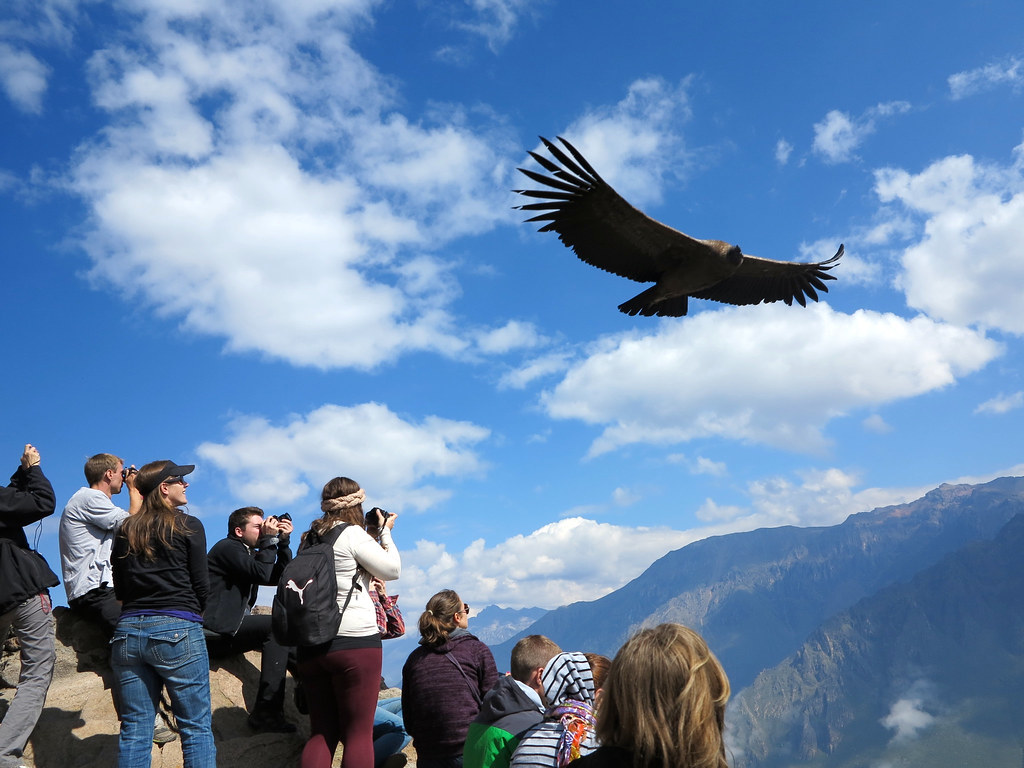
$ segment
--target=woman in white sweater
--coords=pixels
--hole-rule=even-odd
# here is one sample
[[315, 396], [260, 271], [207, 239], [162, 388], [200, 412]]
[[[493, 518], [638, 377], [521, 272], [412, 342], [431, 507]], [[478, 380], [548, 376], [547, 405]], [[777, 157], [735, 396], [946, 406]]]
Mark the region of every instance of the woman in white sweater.
[[375, 609], [369, 592], [371, 577], [392, 581], [400, 576], [401, 560], [391, 536], [395, 515], [384, 516], [378, 511], [380, 544], [365, 532], [362, 504], [366, 496], [357, 482], [345, 477], [337, 477], [327, 483], [322, 492], [322, 516], [313, 521], [310, 531], [322, 538], [336, 526], [345, 525], [333, 544], [339, 608], [344, 611], [336, 639], [321, 646], [299, 649], [299, 670], [309, 706], [311, 734], [301, 756], [300, 768], [330, 768], [339, 741], [344, 745], [342, 768], [374, 768], [372, 731], [381, 674], [381, 641], [377, 626]]

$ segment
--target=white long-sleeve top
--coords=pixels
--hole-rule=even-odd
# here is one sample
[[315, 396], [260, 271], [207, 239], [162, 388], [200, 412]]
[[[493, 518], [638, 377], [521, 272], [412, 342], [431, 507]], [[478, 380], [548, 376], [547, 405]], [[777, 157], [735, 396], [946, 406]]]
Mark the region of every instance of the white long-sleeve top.
[[393, 541], [390, 528], [384, 527], [380, 544], [359, 526], [349, 525], [343, 531], [334, 544], [334, 559], [338, 590], [338, 609], [344, 608], [357, 566], [362, 568], [361, 574], [348, 605], [344, 611], [338, 637], [363, 637], [377, 633], [376, 613], [369, 591], [371, 578], [375, 576], [385, 581], [398, 579], [401, 572], [401, 561], [399, 553]]

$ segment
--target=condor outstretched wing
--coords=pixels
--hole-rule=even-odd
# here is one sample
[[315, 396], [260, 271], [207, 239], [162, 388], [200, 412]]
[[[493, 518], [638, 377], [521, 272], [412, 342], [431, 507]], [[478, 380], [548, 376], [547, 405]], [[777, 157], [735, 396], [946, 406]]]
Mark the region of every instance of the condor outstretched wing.
[[745, 255], [737, 271], [730, 277], [708, 288], [692, 294], [696, 298], [712, 300], [737, 305], [744, 305], [782, 301], [789, 305], [795, 300], [802, 306], [806, 306], [806, 298], [818, 301], [817, 291], [829, 292], [824, 281], [837, 279], [827, 271], [832, 269], [845, 252], [842, 243], [835, 255], [826, 261], [811, 263], [798, 263], [778, 261]]
[[520, 194], [544, 201], [517, 206], [520, 210], [544, 212], [525, 220], [529, 222], [547, 222], [539, 231], [552, 231], [586, 263], [626, 278], [641, 282], [654, 282], [680, 261], [698, 254], [702, 246], [700, 242], [648, 216], [631, 205], [600, 177], [578, 150], [562, 137], [558, 137], [572, 157], [544, 137], [539, 137], [559, 165], [534, 151], [529, 153], [551, 176], [520, 168], [522, 174], [551, 189], [535, 190], [514, 190]]

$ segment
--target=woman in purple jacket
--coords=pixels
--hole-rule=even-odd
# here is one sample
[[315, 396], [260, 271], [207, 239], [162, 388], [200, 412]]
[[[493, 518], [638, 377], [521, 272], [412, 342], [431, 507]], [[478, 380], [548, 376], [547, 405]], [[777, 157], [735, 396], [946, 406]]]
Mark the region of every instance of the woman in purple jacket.
[[406, 729], [412, 735], [419, 768], [461, 768], [463, 748], [469, 726], [478, 713], [484, 696], [497, 682], [498, 674], [492, 653], [487, 646], [467, 630], [469, 608], [453, 590], [444, 590], [431, 597], [419, 621], [420, 646], [411, 653], [403, 668], [402, 703]]

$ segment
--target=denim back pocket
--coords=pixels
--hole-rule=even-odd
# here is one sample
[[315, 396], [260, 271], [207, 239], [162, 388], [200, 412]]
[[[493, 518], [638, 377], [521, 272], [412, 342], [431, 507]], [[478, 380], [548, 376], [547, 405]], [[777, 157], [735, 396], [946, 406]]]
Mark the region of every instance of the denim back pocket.
[[111, 638], [109, 642], [111, 649], [111, 663], [119, 663], [123, 666], [129, 665], [130, 661], [128, 657], [128, 647], [129, 633], [121, 632], [116, 632]]
[[178, 628], [154, 632], [149, 639], [149, 645], [152, 656], [153, 662], [159, 664], [177, 665], [188, 661], [192, 655], [192, 645], [190, 641], [189, 634], [186, 629]]

